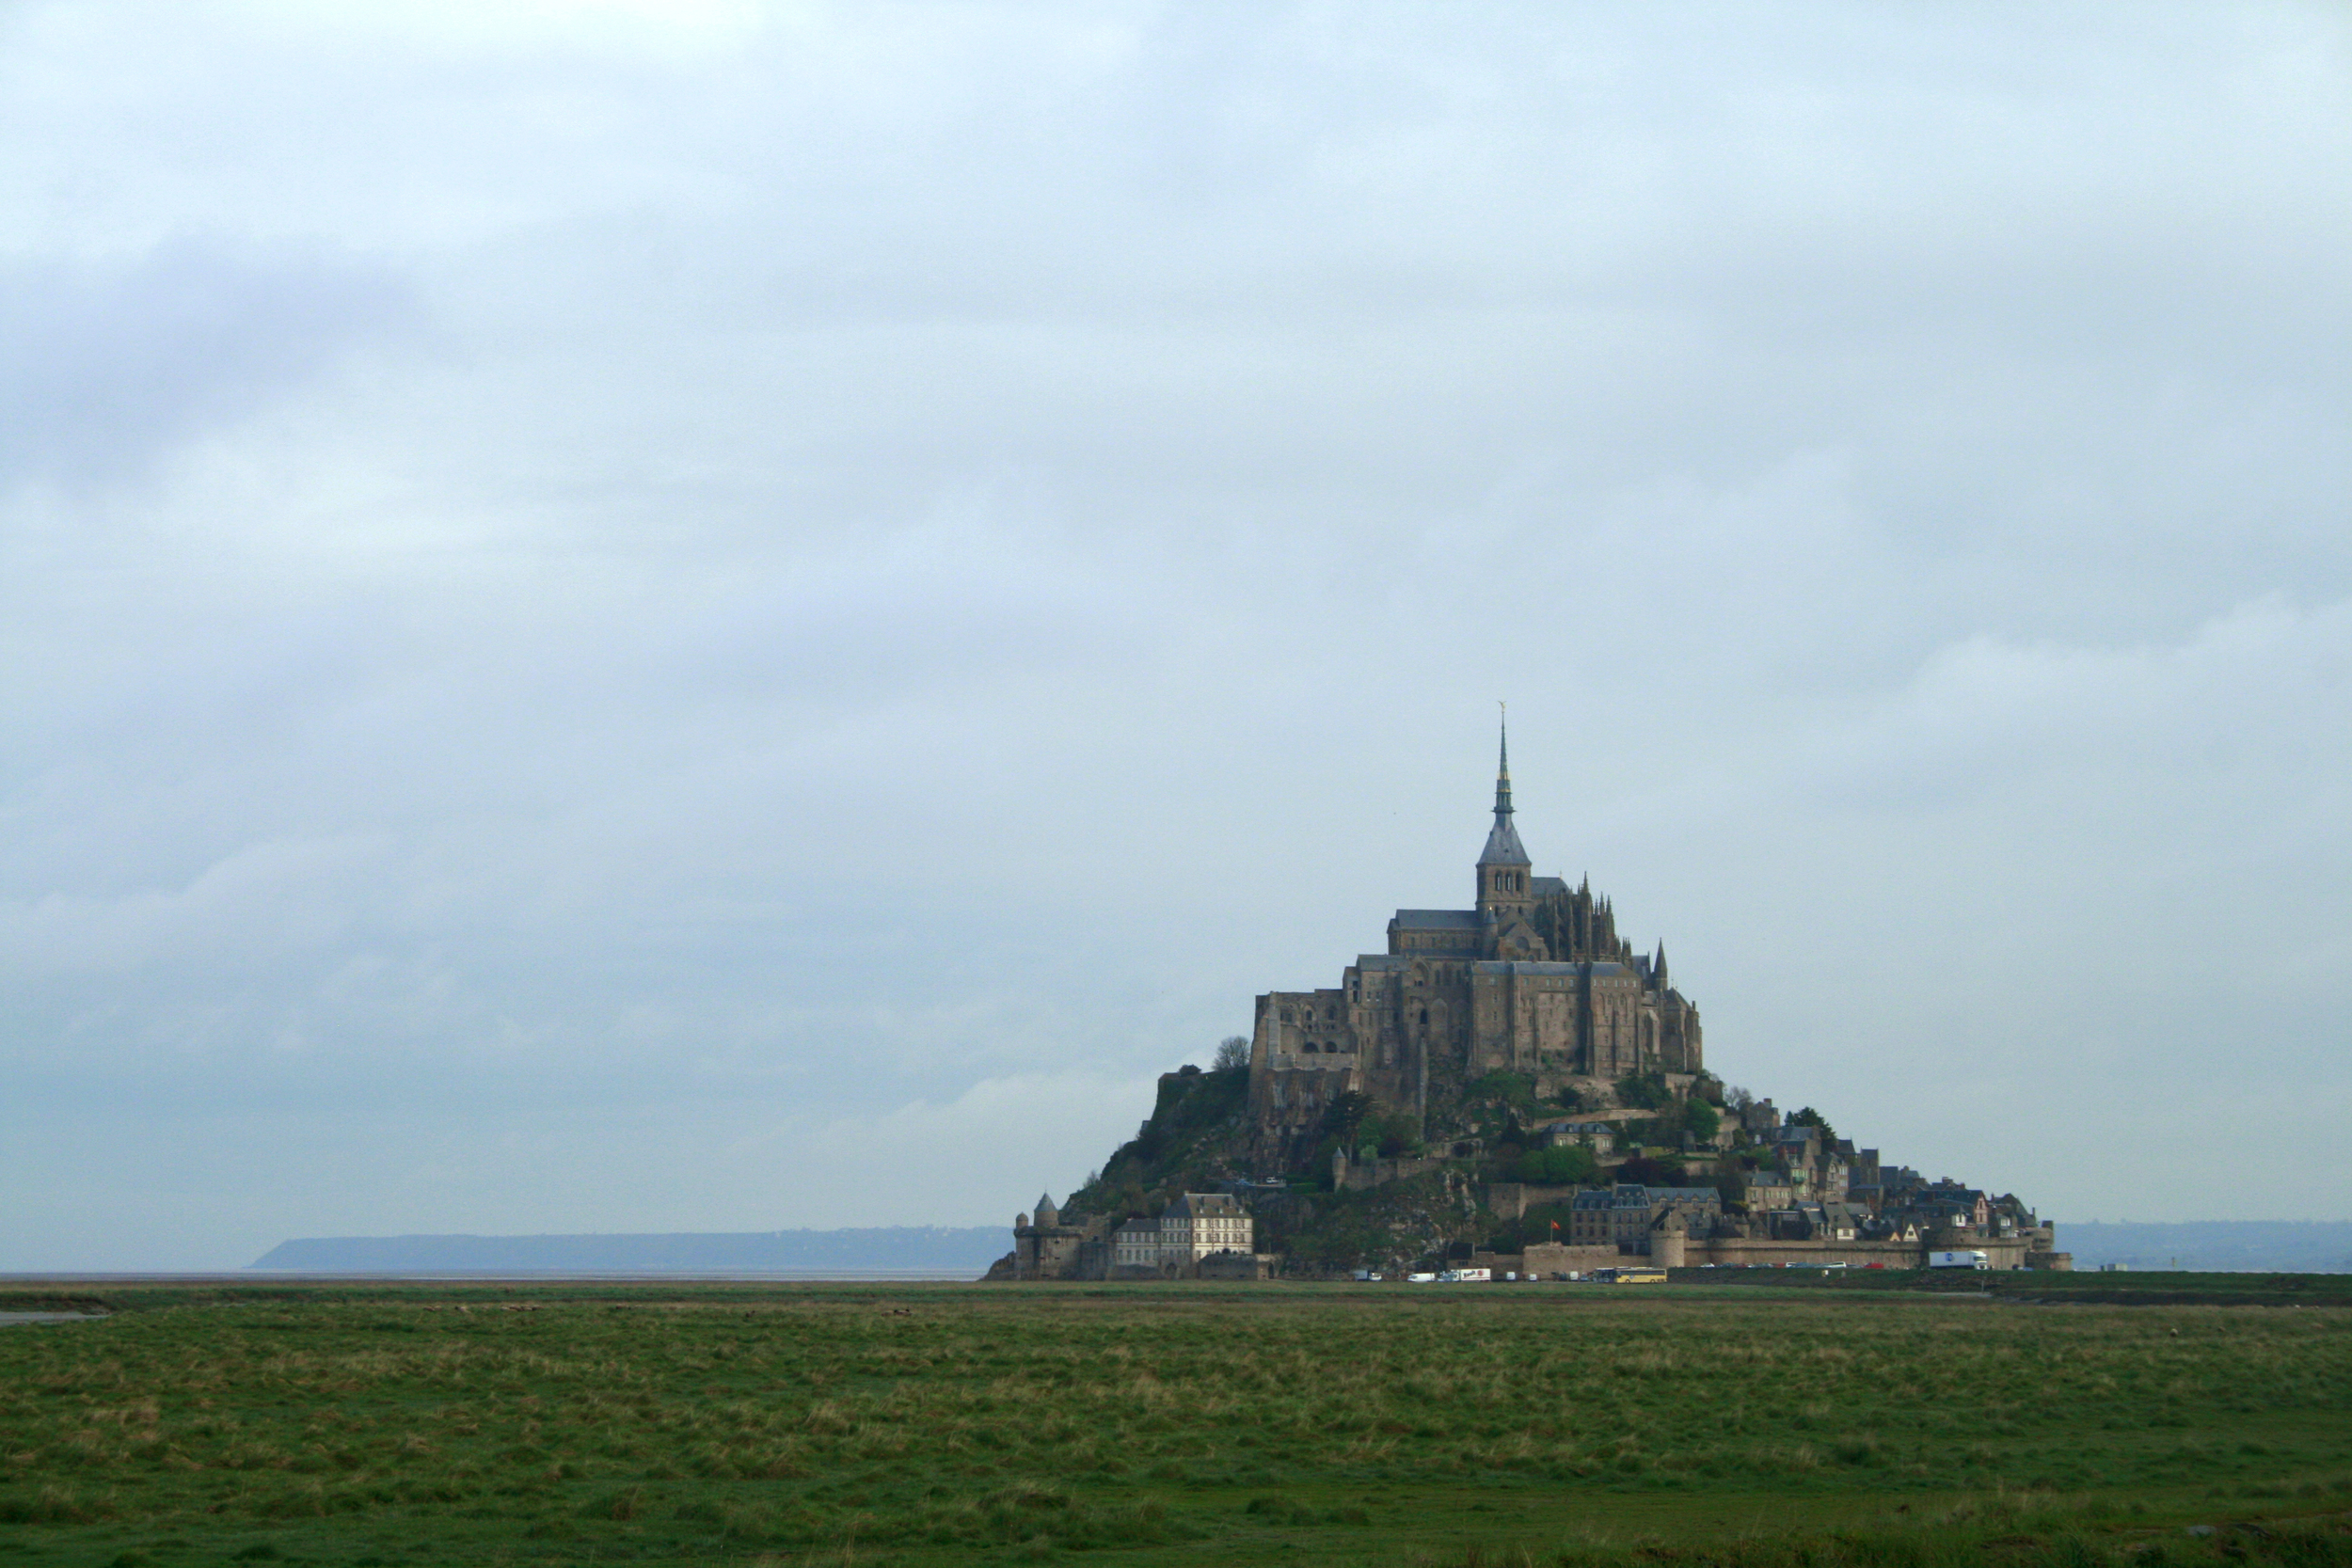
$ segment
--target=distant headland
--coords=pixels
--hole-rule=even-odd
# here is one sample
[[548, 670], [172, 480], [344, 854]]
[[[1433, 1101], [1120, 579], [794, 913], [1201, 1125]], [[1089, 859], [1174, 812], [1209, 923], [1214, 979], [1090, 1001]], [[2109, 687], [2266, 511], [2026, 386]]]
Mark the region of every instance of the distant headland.
[[248, 1266], [251, 1270], [310, 1274], [827, 1274], [965, 1276], [986, 1268], [1002, 1245], [999, 1227], [896, 1227], [734, 1233], [564, 1234], [497, 1236], [457, 1234], [295, 1239], [282, 1243]]

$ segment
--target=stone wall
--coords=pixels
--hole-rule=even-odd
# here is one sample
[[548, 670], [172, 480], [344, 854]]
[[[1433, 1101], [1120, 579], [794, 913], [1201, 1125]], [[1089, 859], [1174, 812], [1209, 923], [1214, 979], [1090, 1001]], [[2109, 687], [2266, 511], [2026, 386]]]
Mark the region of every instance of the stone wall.
[[1549, 1278], [1552, 1275], [1574, 1273], [1581, 1274], [1630, 1261], [1614, 1246], [1574, 1246], [1562, 1243], [1539, 1243], [1531, 1245], [1521, 1254], [1497, 1255], [1498, 1262], [1479, 1264]]
[[1583, 1188], [1576, 1185], [1534, 1185], [1511, 1182], [1495, 1182], [1486, 1187], [1486, 1204], [1498, 1217], [1506, 1221], [1517, 1221], [1530, 1209], [1546, 1205], [1566, 1206]]
[[1446, 1167], [1446, 1161], [1436, 1158], [1384, 1158], [1367, 1162], [1350, 1160], [1343, 1151], [1336, 1151], [1334, 1157], [1334, 1178], [1336, 1185], [1344, 1191], [1366, 1191], [1391, 1182]]
[[[1925, 1266], [1929, 1248], [1919, 1243], [1896, 1241], [1867, 1242], [1774, 1241], [1750, 1238], [1730, 1240], [1692, 1238], [1685, 1243], [1685, 1266], [1749, 1267], [1788, 1265], [1815, 1268], [1831, 1262], [1864, 1268], [1873, 1263], [1891, 1269], [1914, 1269]], [[1978, 1240], [1958, 1243], [1958, 1248], [1985, 1251], [1990, 1268], [2003, 1270], [2025, 1266], [2028, 1256], [2023, 1239]]]

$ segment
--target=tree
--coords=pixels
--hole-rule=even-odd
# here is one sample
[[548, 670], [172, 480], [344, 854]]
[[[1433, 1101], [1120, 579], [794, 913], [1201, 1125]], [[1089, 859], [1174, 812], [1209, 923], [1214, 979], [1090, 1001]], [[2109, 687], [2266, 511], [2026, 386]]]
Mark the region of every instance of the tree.
[[1516, 1180], [1532, 1185], [1555, 1185], [1588, 1184], [1597, 1178], [1597, 1163], [1591, 1148], [1578, 1145], [1527, 1150], [1515, 1163], [1512, 1175]]
[[1833, 1127], [1820, 1113], [1810, 1106], [1805, 1106], [1788, 1117], [1788, 1124], [1792, 1126], [1809, 1126], [1819, 1129], [1820, 1144], [1825, 1148], [1837, 1140]]
[[1212, 1070], [1224, 1072], [1248, 1069], [1250, 1056], [1250, 1042], [1248, 1037], [1236, 1035], [1225, 1037], [1218, 1045], [1213, 1060]]
[[1497, 1069], [1487, 1073], [1468, 1086], [1468, 1098], [1473, 1101], [1499, 1104], [1513, 1112], [1533, 1107], [1534, 1101], [1533, 1081], [1523, 1075]]
[[1694, 1098], [1687, 1102], [1684, 1108], [1685, 1126], [1694, 1140], [1703, 1144], [1712, 1141], [1720, 1129], [1721, 1116], [1710, 1103]]
[[1665, 1106], [1673, 1098], [1661, 1071], [1629, 1075], [1616, 1081], [1615, 1087], [1617, 1100], [1620, 1104], [1630, 1108], [1654, 1109]]
[[1653, 1186], [1681, 1184], [1685, 1173], [1681, 1167], [1643, 1154], [1637, 1154], [1624, 1161], [1615, 1174], [1619, 1181]]
[[1343, 1147], [1351, 1147], [1356, 1131], [1374, 1111], [1374, 1103], [1368, 1095], [1349, 1089], [1332, 1098], [1326, 1110], [1325, 1126], [1339, 1136]]

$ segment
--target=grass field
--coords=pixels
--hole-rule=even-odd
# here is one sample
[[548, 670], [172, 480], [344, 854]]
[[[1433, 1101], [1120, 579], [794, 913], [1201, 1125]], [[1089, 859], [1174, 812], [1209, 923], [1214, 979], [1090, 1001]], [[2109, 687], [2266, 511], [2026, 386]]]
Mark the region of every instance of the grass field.
[[2352, 1562], [2352, 1310], [2329, 1306], [2020, 1305], [1931, 1293], [1787, 1287], [1243, 1287], [453, 1286], [104, 1291], [109, 1320], [0, 1329], [0, 1563], [938, 1562], [1080, 1560], [1107, 1563], [1917, 1562]]

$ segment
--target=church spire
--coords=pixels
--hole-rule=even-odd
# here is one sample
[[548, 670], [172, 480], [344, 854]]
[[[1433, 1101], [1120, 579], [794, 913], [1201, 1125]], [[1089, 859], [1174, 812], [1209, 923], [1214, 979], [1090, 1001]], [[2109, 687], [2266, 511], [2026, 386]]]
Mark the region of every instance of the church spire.
[[[1494, 810], [1494, 824], [1479, 862], [1480, 867], [1496, 866], [1524, 867], [1532, 864], [1516, 833], [1507, 761], [1507, 717], [1502, 736]], [[1518, 891], [1524, 892], [1525, 878], [1520, 878]]]
[[1508, 767], [1507, 745], [1507, 708], [1500, 718], [1500, 729], [1499, 771], [1497, 784], [1495, 810], [1499, 820], [1509, 816], [1513, 812]]

